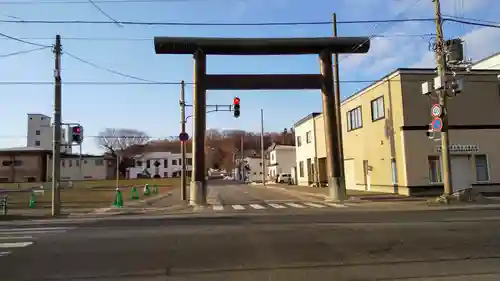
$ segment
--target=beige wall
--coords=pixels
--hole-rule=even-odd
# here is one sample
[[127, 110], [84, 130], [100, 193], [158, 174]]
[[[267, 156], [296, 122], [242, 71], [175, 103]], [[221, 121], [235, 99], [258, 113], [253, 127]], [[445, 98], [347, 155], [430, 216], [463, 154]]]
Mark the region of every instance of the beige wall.
[[[353, 165], [346, 165], [346, 169], [345, 173], [355, 173], [353, 179], [355, 183], [345, 183], [349, 187], [356, 185], [356, 189], [362, 189], [379, 190], [393, 192], [393, 188], [391, 162], [393, 158], [396, 159], [396, 164], [401, 156], [397, 151], [400, 143], [397, 139], [400, 130], [394, 130], [393, 127], [399, 125], [402, 113], [400, 109], [397, 105], [400, 101], [401, 89], [399, 80], [396, 76], [391, 82], [382, 83], [370, 88], [362, 95], [355, 96], [345, 101], [341, 108], [344, 154], [344, 158], [348, 161], [355, 161]], [[347, 116], [349, 111], [358, 107], [361, 106], [362, 116], [362, 127], [351, 131], [347, 130], [347, 126], [348, 120]], [[384, 118], [379, 120], [372, 121], [371, 101], [383, 96], [384, 104]], [[364, 161], [367, 161], [369, 169], [365, 169]], [[348, 169], [354, 166], [354, 171]]]
[[[316, 154], [314, 138], [315, 130], [314, 118], [310, 118], [295, 128], [295, 137], [301, 137], [301, 144], [299, 147], [296, 139], [296, 157], [297, 177], [299, 185], [308, 185], [313, 178], [308, 179], [308, 175], [309, 171], [307, 165], [307, 159], [309, 158], [313, 163]], [[306, 134], [309, 130], [312, 134], [313, 141], [311, 143], [307, 143], [306, 138]], [[303, 173], [301, 177], [300, 171], [301, 161], [303, 166]]]
[[[29, 179], [32, 181], [40, 181], [45, 179], [41, 178], [44, 176], [43, 171], [43, 164], [42, 160], [44, 156], [40, 154], [29, 154], [25, 155], [17, 155], [13, 156], [7, 155], [0, 155], [0, 177], [2, 182], [25, 182]], [[3, 166], [4, 161], [19, 161], [19, 166]]]
[[[78, 158], [71, 158], [61, 159], [61, 180], [65, 181], [72, 180], [101, 180], [108, 179], [108, 165], [112, 164], [115, 168], [114, 160], [106, 160], [102, 157], [83, 157], [81, 165], [81, 174], [80, 171], [80, 166], [77, 165]], [[49, 177], [50, 179], [52, 172], [52, 159], [48, 160], [47, 168]], [[103, 165], [97, 165], [101, 161]]]

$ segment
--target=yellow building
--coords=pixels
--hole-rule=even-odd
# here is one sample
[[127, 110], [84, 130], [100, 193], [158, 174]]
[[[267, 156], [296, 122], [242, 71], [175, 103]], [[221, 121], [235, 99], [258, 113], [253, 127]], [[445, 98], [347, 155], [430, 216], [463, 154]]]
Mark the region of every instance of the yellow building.
[[[439, 193], [443, 191], [440, 157], [440, 142], [428, 138], [427, 133], [431, 119], [431, 108], [438, 100], [432, 96], [422, 95], [421, 83], [432, 80], [436, 75], [434, 69], [398, 69], [371, 85], [344, 100], [341, 107], [345, 172], [347, 189], [380, 191], [410, 195], [426, 193]], [[500, 190], [500, 89], [498, 77], [500, 70], [473, 70], [469, 72], [455, 73], [464, 80], [463, 92], [449, 99], [449, 129], [453, 189], [457, 190], [473, 186], [481, 188], [486, 192]], [[325, 140], [323, 116], [317, 112], [296, 123], [298, 184], [311, 184], [318, 182], [326, 182]], [[304, 147], [304, 139], [315, 144]]]

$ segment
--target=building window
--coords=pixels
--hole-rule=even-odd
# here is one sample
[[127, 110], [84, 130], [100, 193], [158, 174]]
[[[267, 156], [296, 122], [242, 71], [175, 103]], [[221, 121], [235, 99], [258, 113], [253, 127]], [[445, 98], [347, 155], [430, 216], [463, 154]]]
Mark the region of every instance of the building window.
[[438, 156], [429, 156], [428, 158], [429, 172], [429, 179], [431, 183], [442, 183], [442, 171], [440, 157]]
[[476, 180], [479, 182], [489, 181], [489, 172], [487, 156], [485, 155], [476, 155], [474, 156], [475, 160], [476, 178]]
[[136, 166], [141, 167], [142, 167], [143, 164], [141, 160], [136, 160]]
[[36, 140], [35, 142], [35, 146], [38, 146], [36, 147], [40, 146], [40, 141]]
[[384, 118], [385, 116], [384, 101], [384, 97], [382, 96], [372, 101], [371, 102], [371, 109], [372, 121], [376, 121]]
[[296, 141], [298, 143], [296, 143], [298, 147], [300, 147], [302, 143], [301, 142], [301, 137], [299, 136], [297, 136]]
[[312, 135], [311, 131], [307, 131], [306, 134], [306, 143], [311, 143], [312, 141]]
[[72, 167], [72, 160], [68, 160], [68, 167]]
[[40, 130], [36, 130], [35, 133], [36, 135], [40, 135]]
[[79, 167], [80, 165], [80, 160], [75, 160], [76, 166]]
[[175, 165], [173, 166], [177, 165], [177, 160], [175, 159], [172, 160], [172, 165]]
[[13, 161], [3, 161], [2, 164], [4, 166], [11, 166], [12, 162]]
[[163, 160], [164, 163], [163, 165], [166, 169], [168, 166], [168, 159], [164, 159], [164, 162]]
[[94, 159], [94, 164], [97, 166], [103, 166], [104, 164], [104, 160], [102, 159], [96, 159], [95, 161]]
[[61, 166], [64, 167], [65, 167], [65, 161], [63, 160], [61, 160]]
[[300, 177], [304, 177], [304, 163], [305, 162], [301, 161], [299, 163], [299, 175]]
[[151, 162], [152, 161], [148, 160], [146, 162], [146, 168], [150, 168], [151, 164]]
[[357, 129], [362, 127], [362, 113], [361, 106], [358, 107], [347, 112], [347, 130], [350, 131]]
[[168, 172], [164, 172], [164, 178], [167, 178], [168, 176]]
[[192, 158], [187, 158], [187, 165], [190, 165], [191, 167], [192, 163]]
[[271, 158], [270, 156], [272, 162], [273, 161], [275, 160], [275, 152], [273, 152], [270, 154]]

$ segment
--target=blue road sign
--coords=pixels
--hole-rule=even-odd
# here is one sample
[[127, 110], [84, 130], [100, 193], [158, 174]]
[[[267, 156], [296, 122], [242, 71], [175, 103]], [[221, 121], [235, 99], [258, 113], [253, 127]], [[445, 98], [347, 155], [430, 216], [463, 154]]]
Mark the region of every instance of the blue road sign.
[[189, 137], [188, 133], [184, 132], [183, 132], [179, 134], [179, 140], [183, 142], [188, 140], [189, 138]]
[[438, 117], [437, 117], [432, 120], [432, 129], [435, 131], [441, 131], [441, 130], [443, 126], [442, 119]]

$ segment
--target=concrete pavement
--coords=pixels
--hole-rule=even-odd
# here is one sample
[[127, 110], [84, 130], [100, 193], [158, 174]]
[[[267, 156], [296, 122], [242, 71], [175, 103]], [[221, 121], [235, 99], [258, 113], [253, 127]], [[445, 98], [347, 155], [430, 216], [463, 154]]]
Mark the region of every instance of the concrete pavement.
[[[59, 233], [40, 233], [33, 245], [2, 250], [12, 252], [0, 257], [0, 279], [5, 280], [245, 280], [426, 280], [500, 280], [500, 241], [497, 236], [500, 229], [500, 214], [496, 211], [429, 211], [425, 212], [388, 212], [310, 213], [293, 216], [277, 214], [273, 215], [223, 216], [155, 218], [145, 219], [141, 218], [122, 220], [117, 218], [78, 225]], [[31, 235], [24, 225], [3, 231], [14, 235]]]

